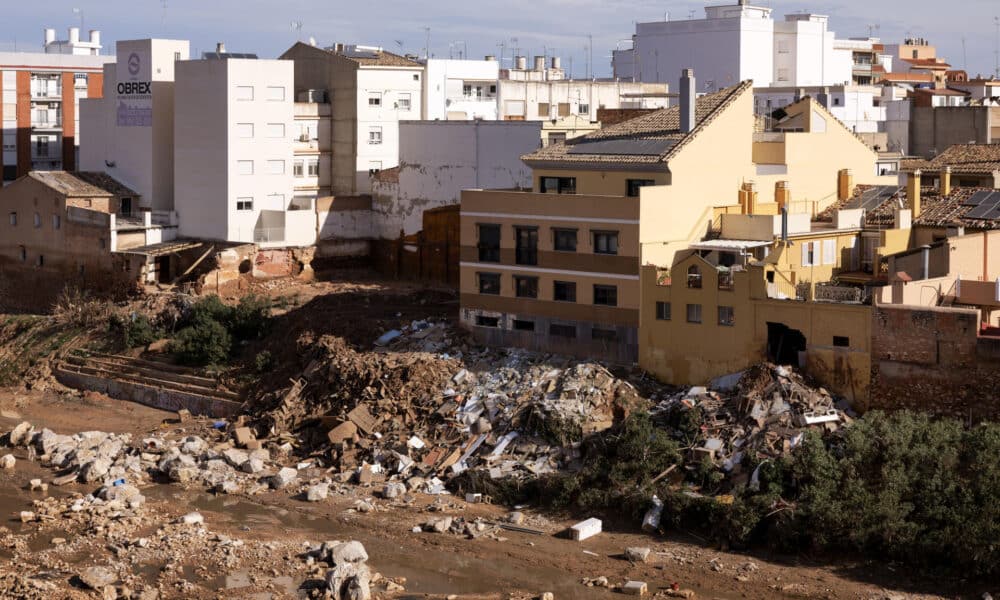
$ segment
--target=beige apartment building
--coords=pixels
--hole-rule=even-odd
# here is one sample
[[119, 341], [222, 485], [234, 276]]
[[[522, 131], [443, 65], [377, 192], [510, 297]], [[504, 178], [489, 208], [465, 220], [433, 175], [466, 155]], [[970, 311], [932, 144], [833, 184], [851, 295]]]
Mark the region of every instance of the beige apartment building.
[[[522, 157], [533, 172], [533, 191], [467, 190], [462, 194], [461, 321], [483, 342], [631, 362], [638, 357], [639, 269], [641, 264], [671, 265], [676, 253], [705, 238], [720, 235], [723, 214], [778, 214], [781, 207], [812, 217], [837, 200], [849, 197], [855, 183], [895, 183], [896, 179], [877, 176], [877, 154], [809, 97], [785, 110], [794, 121], [783, 131], [760, 132], [754, 115], [752, 85], [749, 81], [696, 99], [693, 74], [687, 71], [681, 81], [680, 105], [635, 118], [564, 143], [551, 145]], [[774, 202], [758, 202], [755, 189], [774, 190]]]

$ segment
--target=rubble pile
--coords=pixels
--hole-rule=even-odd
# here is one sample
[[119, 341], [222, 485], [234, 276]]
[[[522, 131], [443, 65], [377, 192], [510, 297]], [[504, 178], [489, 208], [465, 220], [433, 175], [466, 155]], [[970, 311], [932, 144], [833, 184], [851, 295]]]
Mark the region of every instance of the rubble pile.
[[805, 432], [814, 427], [832, 433], [852, 420], [851, 415], [840, 408], [826, 389], [809, 387], [801, 375], [786, 367], [763, 364], [752, 367], [743, 373], [735, 387], [729, 390], [712, 391], [704, 387], [694, 387], [659, 403], [651, 412], [655, 421], [665, 423], [681, 413], [692, 411], [700, 412], [700, 431], [689, 453], [689, 463], [708, 460], [728, 474], [731, 487], [755, 484], [756, 474], [743, 472], [744, 457], [751, 457], [755, 464], [786, 455], [803, 441]]
[[[609, 429], [617, 418], [645, 402], [633, 386], [597, 363], [553, 363], [549, 357], [515, 350], [454, 351], [447, 326], [423, 321], [414, 323], [403, 331], [390, 331], [377, 340], [375, 352], [356, 352], [341, 338], [326, 336], [316, 342], [300, 341], [308, 350], [305, 369], [291, 387], [262, 399], [256, 426], [269, 437], [295, 434], [316, 459], [329, 461], [343, 473], [354, 473], [359, 483], [397, 482], [386, 494], [396, 496], [406, 491], [442, 493], [449, 477], [474, 469], [493, 479], [528, 478], [575, 466], [580, 456], [579, 443], [585, 434]], [[434, 354], [447, 347], [455, 354]]]

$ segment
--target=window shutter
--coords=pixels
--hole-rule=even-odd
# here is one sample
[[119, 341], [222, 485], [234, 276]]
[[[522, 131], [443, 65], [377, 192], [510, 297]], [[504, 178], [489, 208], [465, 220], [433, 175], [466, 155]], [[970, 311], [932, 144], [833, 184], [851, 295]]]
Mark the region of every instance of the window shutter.
[[802, 255], [801, 266], [810, 266], [811, 264], [809, 259], [809, 255], [811, 242], [804, 242], [802, 245]]
[[836, 240], [823, 240], [823, 265], [832, 265], [836, 264]]

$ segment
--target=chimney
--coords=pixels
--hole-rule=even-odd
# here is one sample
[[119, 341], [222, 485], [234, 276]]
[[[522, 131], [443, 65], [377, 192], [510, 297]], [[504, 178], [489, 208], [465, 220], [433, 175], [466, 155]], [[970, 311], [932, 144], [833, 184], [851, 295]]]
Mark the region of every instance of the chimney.
[[850, 198], [853, 193], [854, 184], [853, 183], [853, 172], [849, 169], [843, 169], [838, 172], [838, 200], [844, 201]]
[[951, 187], [951, 177], [952, 169], [950, 166], [946, 166], [940, 173], [940, 187], [939, 192], [941, 197], [946, 197], [950, 195], [952, 190]]
[[516, 56], [515, 59], [515, 70], [526, 70], [526, 57], [522, 56]]
[[344, 44], [342, 43], [335, 43], [334, 48], [335, 53], [339, 54], [343, 54], [344, 50]]
[[559, 57], [552, 57], [551, 60], [551, 67], [553, 70], [557, 70], [561, 69], [561, 58]]
[[100, 30], [90, 30], [89, 33], [90, 43], [93, 45], [100, 45], [101, 41]]
[[778, 181], [775, 185], [775, 202], [777, 205], [779, 212], [785, 211], [789, 208], [791, 199], [790, 186], [789, 181]]
[[742, 183], [739, 194], [739, 202], [742, 214], [749, 215], [755, 214], [757, 201], [757, 194], [754, 182], [751, 181]]
[[216, 45], [216, 53], [221, 54], [225, 54], [226, 52], [226, 48], [224, 42], [218, 42]]
[[54, 43], [56, 37], [55, 30], [47, 27], [44, 31], [44, 41], [45, 45], [48, 45]]
[[696, 120], [696, 83], [694, 75], [694, 69], [682, 69], [680, 84], [680, 131], [683, 133], [690, 133], [695, 128]]
[[786, 247], [788, 243], [788, 211], [787, 207], [780, 207], [781, 219], [781, 240]]
[[545, 56], [534, 56], [534, 71], [540, 72], [545, 70]]
[[911, 209], [912, 219], [916, 220], [920, 216], [921, 210], [921, 180], [922, 172], [919, 170], [915, 170], [910, 175], [907, 182], [907, 195], [908, 207]]
[[494, 62], [496, 61], [496, 56], [494, 55], [486, 55], [484, 59], [485, 61]]
[[75, 44], [79, 42], [79, 35], [80, 31], [78, 27], [70, 27], [69, 30], [69, 44]]

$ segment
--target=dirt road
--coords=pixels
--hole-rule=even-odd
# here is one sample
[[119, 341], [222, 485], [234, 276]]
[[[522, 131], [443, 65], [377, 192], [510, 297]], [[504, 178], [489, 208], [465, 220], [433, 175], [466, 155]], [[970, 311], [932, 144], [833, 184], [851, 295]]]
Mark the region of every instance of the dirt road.
[[[552, 591], [556, 598], [610, 598], [618, 595], [604, 588], [586, 587], [580, 580], [605, 576], [613, 586], [628, 580], [646, 581], [651, 595], [676, 583], [703, 598], [838, 598], [981, 597], [985, 586], [926, 578], [885, 565], [874, 566], [836, 559], [820, 564], [805, 559], [721, 552], [680, 534], [662, 540], [634, 532], [631, 524], [608, 524], [606, 532], [585, 542], [573, 542], [558, 535], [573, 521], [559, 516], [534, 514], [528, 506], [524, 526], [540, 530], [542, 535], [506, 531], [473, 539], [446, 533], [413, 532], [414, 527], [442, 515], [496, 522], [504, 520], [508, 509], [480, 504], [472, 505], [451, 496], [408, 495], [393, 501], [378, 499], [372, 486], [335, 485], [328, 500], [310, 504], [288, 491], [215, 496], [198, 487], [156, 482], [141, 490], [147, 499], [142, 518], [89, 522], [71, 519], [21, 524], [18, 514], [46, 495], [26, 488], [34, 477], [49, 482], [53, 475], [18, 448], [16, 468], [0, 472], [0, 585], [5, 597], [98, 597], [83, 587], [75, 576], [85, 567], [95, 565], [125, 566], [127, 591], [135, 597], [188, 598], [306, 598], [322, 581], [322, 571], [304, 555], [310, 546], [331, 539], [357, 539], [367, 547], [371, 568], [401, 584], [406, 590], [379, 593], [384, 598], [528, 598]], [[174, 423], [174, 415], [94, 395], [81, 398], [0, 389], [0, 430], [7, 431], [22, 420], [66, 434], [90, 430], [131, 433], [136, 437], [153, 432], [205, 432], [209, 422]], [[648, 564], [631, 564], [620, 556], [629, 546], [648, 546], [653, 550]], [[194, 510], [204, 516], [204, 531], [185, 529], [172, 521]], [[47, 495], [65, 498], [94, 491], [76, 482], [63, 487], [50, 487]]]

